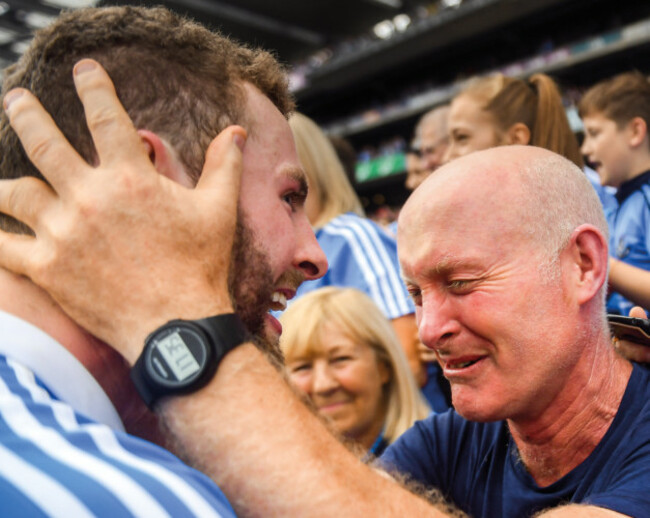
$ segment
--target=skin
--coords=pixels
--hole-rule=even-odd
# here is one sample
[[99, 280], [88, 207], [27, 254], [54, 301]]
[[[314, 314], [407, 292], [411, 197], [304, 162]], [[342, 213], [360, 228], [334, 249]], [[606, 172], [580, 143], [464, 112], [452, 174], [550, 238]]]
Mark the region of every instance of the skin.
[[[232, 311], [227, 291], [227, 267], [236, 217], [235, 203], [239, 187], [243, 131], [234, 127], [222, 133], [209, 148], [202, 178], [195, 190], [179, 191], [164, 183], [153, 183], [154, 173], [133, 129], [118, 102], [106, 73], [95, 65], [74, 77], [101, 160], [99, 169], [82, 164], [52, 126], [36, 100], [28, 94], [10, 100], [9, 116], [31, 157], [56, 186], [56, 194], [46, 195], [43, 184], [22, 181], [0, 183], [0, 209], [32, 223], [38, 237], [25, 239], [0, 233], [0, 262], [46, 285], [72, 314], [78, 311], [82, 322], [97, 333], [101, 332], [132, 364], [141, 351], [144, 335], [158, 324], [175, 317], [193, 318]], [[239, 515], [298, 516], [324, 515], [443, 516], [442, 512], [362, 464], [327, 433], [320, 422], [307, 411], [265, 356], [251, 344], [243, 344], [225, 357], [213, 379], [204, 388], [188, 396], [167, 398], [156, 410], [187, 459], [223, 487]], [[168, 267], [154, 261], [154, 271], [135, 272], [142, 280], [156, 278], [158, 283], [140, 282], [139, 304], [124, 303], [124, 298], [113, 296], [93, 307], [93, 315], [75, 309], [96, 298], [107, 278], [116, 280], [109, 287], [113, 295], [127, 295], [130, 284], [124, 285], [119, 275], [110, 275], [106, 270], [96, 271], [102, 246], [88, 248], [87, 233], [100, 219], [113, 231], [116, 225], [134, 232], [129, 243], [119, 242], [119, 249], [146, 252], [149, 239], [156, 243]], [[91, 205], [90, 218], [71, 218], [85, 202], [58, 194], [80, 181], [84, 184], [83, 201], [108, 196], [110, 204]], [[125, 216], [128, 206], [139, 214], [146, 214], [155, 200], [171, 208], [146, 226], [133, 225], [133, 219]], [[198, 233], [196, 246], [190, 251], [177, 245], [189, 223]], [[186, 268], [196, 254], [223, 268]], [[68, 218], [76, 224], [60, 237], [51, 231]], [[66, 255], [78, 239], [86, 245], [86, 254]], [[87, 289], [73, 290], [69, 281], [81, 274]], [[88, 275], [79, 262], [95, 262], [96, 276]], [[584, 506], [594, 516], [613, 516], [612, 512]], [[195, 288], [179, 296], [180, 282]], [[576, 516], [571, 509], [554, 513], [558, 516]], [[66, 262], [74, 259], [75, 273], [64, 268]], [[584, 277], [585, 265], [572, 274]], [[580, 290], [580, 305], [589, 297]], [[591, 251], [591, 265], [599, 255]], [[35, 211], [49, 216], [41, 221]], [[208, 248], [216, 238], [220, 246]], [[186, 217], [179, 220], [178, 206]], [[205, 243], [199, 236], [211, 236]], [[586, 292], [594, 291], [590, 281]], [[131, 173], [135, 163], [138, 175]], [[54, 271], [66, 278], [64, 283]]]
[[642, 119], [638, 117], [621, 126], [601, 113], [593, 113], [582, 118], [585, 129], [585, 137], [580, 150], [598, 173], [602, 184], [618, 187], [623, 183], [645, 171], [650, 167], [650, 153], [647, 138], [647, 129]]
[[529, 145], [531, 138], [531, 130], [524, 124], [518, 121], [506, 128], [489, 112], [485, 110], [480, 102], [467, 94], [459, 94], [451, 103], [448, 121], [449, 144], [444, 160], [446, 162], [473, 152], [483, 150], [502, 145]]
[[337, 431], [346, 437], [355, 440], [367, 449], [371, 447], [381, 431], [384, 424], [386, 412], [383, 390], [384, 386], [390, 379], [390, 373], [386, 365], [378, 360], [376, 353], [369, 345], [354, 340], [333, 325], [327, 325], [323, 330], [322, 348], [305, 357], [286, 358], [287, 369], [291, 382], [312, 401], [319, 413], [330, 420]]
[[448, 120], [449, 143], [444, 160], [446, 162], [479, 150], [487, 149], [502, 144], [502, 135], [495, 129], [496, 124], [492, 115], [482, 109], [481, 105], [475, 99], [461, 94], [452, 100]]
[[[645, 121], [637, 116], [624, 125], [619, 124], [602, 114], [597, 112], [584, 115], [585, 137], [581, 151], [599, 174], [602, 184], [616, 187], [650, 169], [650, 139]], [[609, 277], [610, 289], [619, 293], [635, 303], [645, 307], [650, 307], [650, 272], [625, 263], [611, 256]], [[638, 356], [633, 352], [633, 358]]]
[[419, 139], [419, 155], [410, 154], [407, 157], [407, 177], [405, 183], [406, 188], [412, 191], [420, 185], [426, 177], [442, 165], [446, 153], [448, 148], [448, 138], [444, 127], [442, 127], [438, 121], [434, 120], [427, 124], [423, 124], [420, 128]]

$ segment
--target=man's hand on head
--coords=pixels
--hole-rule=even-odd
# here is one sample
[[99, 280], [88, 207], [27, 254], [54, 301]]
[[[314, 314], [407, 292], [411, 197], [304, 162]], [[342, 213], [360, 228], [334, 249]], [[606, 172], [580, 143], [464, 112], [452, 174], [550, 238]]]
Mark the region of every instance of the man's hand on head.
[[0, 181], [0, 211], [26, 223], [34, 232], [36, 237], [0, 232], [0, 265], [29, 278], [48, 292], [73, 319], [116, 348], [133, 364], [140, 353], [146, 334], [172, 318], [199, 318], [233, 311], [228, 289], [228, 272], [237, 216], [242, 154], [247, 132], [239, 126], [228, 127], [209, 146], [201, 179], [195, 189], [188, 189], [157, 173], [131, 121], [118, 100], [111, 80], [99, 64], [91, 60], [82, 60], [75, 66], [74, 80], [98, 154], [98, 165], [94, 167], [85, 162], [70, 145], [38, 101], [30, 92], [21, 89], [10, 91], [4, 101], [8, 116], [28, 155], [51, 185], [30, 177]]

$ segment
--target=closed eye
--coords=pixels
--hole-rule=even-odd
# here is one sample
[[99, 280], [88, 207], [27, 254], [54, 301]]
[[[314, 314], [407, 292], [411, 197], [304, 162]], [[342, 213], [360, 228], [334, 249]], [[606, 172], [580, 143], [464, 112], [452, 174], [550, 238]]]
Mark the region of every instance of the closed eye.
[[417, 287], [409, 285], [408, 287], [407, 285], [407, 290], [413, 301], [415, 305], [421, 305], [421, 290]]
[[306, 199], [306, 192], [292, 191], [287, 193], [282, 196], [282, 200], [289, 205], [292, 211], [295, 211], [303, 207]]
[[456, 279], [454, 280], [450, 280], [447, 285], [448, 290], [458, 293], [465, 293], [470, 291], [477, 279]]
[[290, 366], [290, 370], [292, 373], [299, 372], [305, 372], [311, 369], [312, 365], [309, 363], [298, 363], [300, 364], [295, 364]]

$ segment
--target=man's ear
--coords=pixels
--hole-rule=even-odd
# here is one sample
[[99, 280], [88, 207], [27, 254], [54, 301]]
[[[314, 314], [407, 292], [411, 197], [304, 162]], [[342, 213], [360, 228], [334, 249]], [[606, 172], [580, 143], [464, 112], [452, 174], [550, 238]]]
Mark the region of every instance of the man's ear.
[[646, 122], [643, 118], [639, 117], [635, 117], [627, 123], [627, 128], [629, 136], [629, 144], [633, 147], [637, 147], [642, 144], [648, 135]]
[[142, 142], [146, 149], [150, 159], [159, 173], [176, 182], [187, 187], [194, 187], [194, 183], [187, 174], [184, 167], [179, 160], [175, 151], [168, 142], [149, 130], [140, 129], [137, 131], [140, 136]]
[[506, 135], [506, 140], [507, 144], [514, 145], [529, 145], [531, 137], [531, 132], [529, 128], [524, 123], [519, 122], [514, 124], [507, 130]]
[[606, 241], [601, 231], [592, 225], [584, 224], [575, 229], [566, 248], [563, 253], [564, 260], [568, 261], [570, 268], [570, 277], [576, 302], [581, 305], [587, 303], [597, 295], [606, 281], [608, 261], [608, 250]]

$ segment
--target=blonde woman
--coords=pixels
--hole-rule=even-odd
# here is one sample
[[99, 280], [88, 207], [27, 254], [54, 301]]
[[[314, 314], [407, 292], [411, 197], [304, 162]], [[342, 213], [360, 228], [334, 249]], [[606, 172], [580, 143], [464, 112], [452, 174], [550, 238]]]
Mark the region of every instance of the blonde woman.
[[317, 280], [304, 283], [298, 290], [296, 297], [300, 297], [311, 291], [324, 286], [336, 286], [353, 287], [367, 294], [391, 322], [409, 361], [410, 366], [420, 387], [426, 382], [426, 373], [418, 355], [418, 339], [414, 313], [415, 309], [400, 276], [395, 239], [387, 234], [380, 226], [364, 216], [361, 204], [328, 137], [313, 120], [300, 113], [294, 113], [289, 120], [299, 157], [309, 182], [309, 193], [305, 206], [307, 215], [315, 231], [318, 241], [328, 260], [329, 268], [325, 276]]
[[347, 439], [355, 442], [370, 454], [377, 456], [416, 421], [429, 415], [430, 411], [416, 384], [403, 351], [391, 325], [372, 300], [360, 291], [350, 288], [326, 287], [314, 291], [297, 300], [281, 317], [283, 328], [281, 343], [288, 375], [293, 385], [311, 401], [319, 413], [330, 421], [335, 430]]

